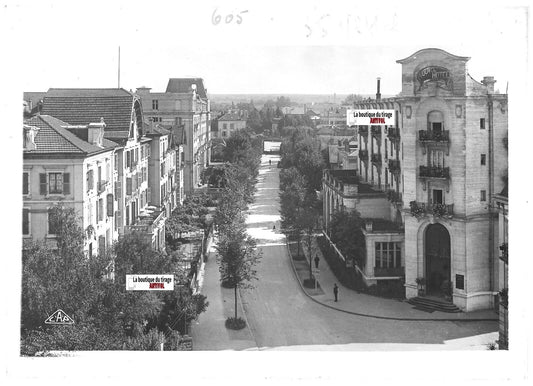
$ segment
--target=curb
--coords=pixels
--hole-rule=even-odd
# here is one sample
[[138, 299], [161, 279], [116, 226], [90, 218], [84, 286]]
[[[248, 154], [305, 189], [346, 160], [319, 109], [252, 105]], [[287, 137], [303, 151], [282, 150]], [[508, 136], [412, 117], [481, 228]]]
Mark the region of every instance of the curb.
[[238, 300], [241, 311], [241, 313], [243, 316], [246, 324], [246, 328], [250, 336], [252, 341], [254, 342], [257, 349], [260, 350], [260, 349], [254, 336], [251, 330], [249, 322], [246, 315], [242, 301], [241, 291], [242, 290], [238, 289]]
[[318, 300], [309, 294], [305, 289], [296, 271], [288, 243], [287, 237], [285, 235], [285, 245], [287, 249], [288, 255], [290, 259], [293, 272], [296, 277], [300, 287], [303, 293], [310, 299], [316, 303], [328, 308], [338, 311], [357, 316], [386, 320], [407, 321], [432, 322], [436, 321], [467, 322], [492, 321], [499, 321], [498, 317], [492, 318], [478, 318], [460, 319], [456, 318], [452, 319], [448, 318], [408, 318], [392, 317], [359, 313], [338, 308], [322, 302]]

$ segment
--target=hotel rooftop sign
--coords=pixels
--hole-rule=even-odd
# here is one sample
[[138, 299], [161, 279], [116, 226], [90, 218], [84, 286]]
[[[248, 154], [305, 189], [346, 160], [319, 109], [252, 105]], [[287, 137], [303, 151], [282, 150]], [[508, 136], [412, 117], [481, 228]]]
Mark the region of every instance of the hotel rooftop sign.
[[437, 82], [437, 84], [442, 84], [446, 87], [450, 86], [451, 80], [450, 71], [446, 68], [438, 66], [428, 66], [419, 70], [416, 74], [416, 79], [418, 83], [418, 91], [420, 91], [424, 85], [430, 82]]

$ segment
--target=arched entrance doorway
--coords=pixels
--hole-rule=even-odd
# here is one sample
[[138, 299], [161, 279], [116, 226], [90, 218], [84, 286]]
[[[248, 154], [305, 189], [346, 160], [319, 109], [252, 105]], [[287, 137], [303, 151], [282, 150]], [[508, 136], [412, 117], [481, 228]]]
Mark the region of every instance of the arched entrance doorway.
[[426, 291], [428, 295], [443, 296], [446, 283], [450, 283], [451, 277], [450, 236], [448, 231], [442, 224], [432, 224], [427, 227], [425, 238], [425, 252], [426, 274]]

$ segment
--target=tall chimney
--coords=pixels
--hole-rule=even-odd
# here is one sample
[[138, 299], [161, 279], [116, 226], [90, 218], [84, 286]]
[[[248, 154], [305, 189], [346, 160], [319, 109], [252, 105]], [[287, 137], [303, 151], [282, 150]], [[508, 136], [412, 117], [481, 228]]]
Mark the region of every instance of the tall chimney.
[[104, 131], [106, 125], [102, 116], [100, 123], [89, 123], [88, 128], [88, 142], [94, 145], [101, 147], [103, 147], [103, 143]]
[[36, 150], [35, 138], [37, 134], [40, 129], [38, 127], [34, 126], [27, 125], [23, 125], [24, 139], [23, 143], [24, 147], [24, 150]]
[[380, 77], [378, 77], [377, 80], [377, 87], [376, 100], [379, 101], [381, 100], [380, 85]]
[[494, 83], [495, 85], [496, 81], [493, 76], [485, 76], [482, 81], [481, 83], [485, 85], [487, 89], [488, 94], [494, 94]]

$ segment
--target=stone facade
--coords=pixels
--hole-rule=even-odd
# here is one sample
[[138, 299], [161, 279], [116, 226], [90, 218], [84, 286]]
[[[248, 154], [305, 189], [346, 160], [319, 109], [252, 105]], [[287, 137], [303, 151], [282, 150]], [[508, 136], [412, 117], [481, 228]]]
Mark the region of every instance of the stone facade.
[[494, 78], [486, 77], [479, 83], [469, 75], [466, 64], [469, 58], [456, 56], [439, 49], [425, 49], [397, 62], [402, 65], [402, 90], [398, 97], [363, 101], [356, 104], [356, 109], [395, 109], [396, 125], [392, 127], [359, 127], [360, 159], [359, 167], [361, 179], [384, 191], [389, 190], [402, 199], [403, 208], [402, 215], [405, 227], [405, 283], [407, 297], [417, 296], [416, 278], [424, 277], [435, 291], [434, 295], [442, 295], [438, 288], [451, 288], [450, 294], [454, 303], [465, 311], [491, 308], [499, 288], [499, 268], [495, 239], [498, 228], [490, 201], [492, 196], [503, 189], [503, 177], [507, 172], [507, 153], [504, 147], [504, 140], [507, 136], [507, 95], [494, 94]]

